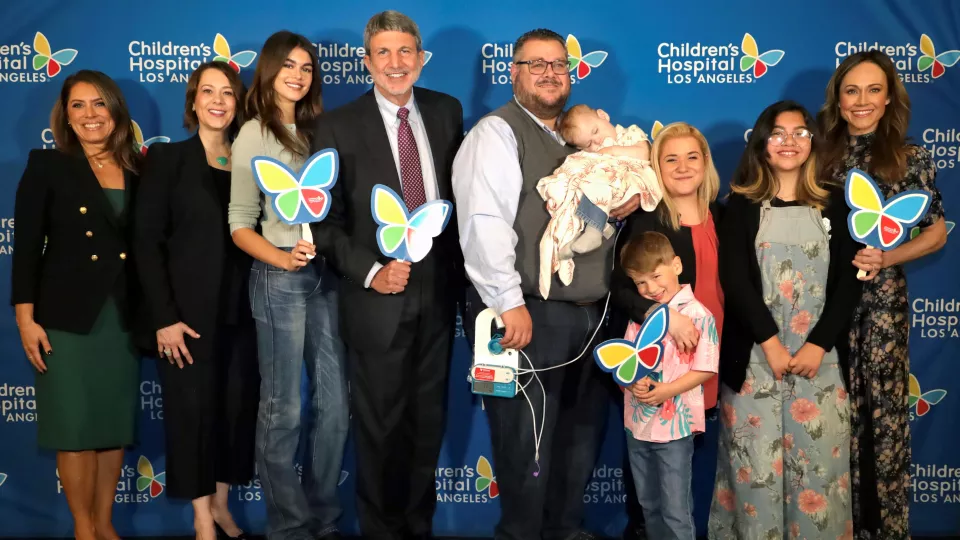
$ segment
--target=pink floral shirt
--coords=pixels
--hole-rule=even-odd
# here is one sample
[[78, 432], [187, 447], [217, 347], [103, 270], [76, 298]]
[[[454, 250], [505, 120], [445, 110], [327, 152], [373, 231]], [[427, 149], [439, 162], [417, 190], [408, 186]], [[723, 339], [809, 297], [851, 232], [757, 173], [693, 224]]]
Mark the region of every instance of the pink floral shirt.
[[[637, 440], [652, 442], [669, 442], [705, 431], [704, 394], [701, 385], [664, 402], [659, 406], [649, 406], [638, 401], [628, 389], [624, 392], [625, 408], [624, 414], [625, 428]], [[667, 382], [673, 382], [692, 370], [717, 373], [719, 361], [719, 338], [714, 317], [707, 308], [696, 299], [690, 286], [685, 284], [669, 303], [670, 307], [691, 319], [701, 334], [696, 350], [691, 353], [680, 354], [673, 339], [668, 335], [663, 339], [664, 354], [660, 364], [654, 372], [649, 375], [651, 379]], [[640, 328], [639, 324], [630, 322], [624, 339], [631, 340], [636, 338]]]

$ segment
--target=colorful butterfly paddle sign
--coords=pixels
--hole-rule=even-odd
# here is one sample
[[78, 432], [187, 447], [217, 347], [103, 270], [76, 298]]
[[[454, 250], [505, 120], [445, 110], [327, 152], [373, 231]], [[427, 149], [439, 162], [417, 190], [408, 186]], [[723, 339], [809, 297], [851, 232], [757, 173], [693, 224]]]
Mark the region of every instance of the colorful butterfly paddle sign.
[[33, 66], [34, 70], [39, 70], [46, 67], [48, 77], [54, 77], [61, 71], [62, 66], [69, 65], [76, 57], [79, 52], [75, 49], [63, 49], [54, 53], [46, 37], [42, 33], [37, 32], [34, 38], [33, 46], [35, 53], [33, 60]]
[[568, 57], [569, 71], [575, 71], [577, 78], [582, 79], [588, 76], [593, 68], [599, 67], [606, 60], [608, 53], [604, 51], [593, 51], [584, 55], [578, 40], [574, 35], [570, 34], [566, 40], [566, 46], [568, 53]]
[[947, 391], [940, 389], [929, 390], [926, 392], [922, 392], [919, 383], [914, 375], [910, 373], [909, 382], [909, 407], [915, 407], [916, 416], [923, 416], [929, 412], [933, 405], [937, 404], [947, 395]]
[[475, 483], [475, 488], [477, 492], [481, 492], [487, 489], [487, 494], [489, 498], [496, 498], [499, 494], [499, 487], [495, 477], [490, 463], [484, 456], [480, 456], [477, 463], [477, 473], [478, 477]]
[[281, 162], [273, 158], [260, 156], [252, 158], [251, 165], [255, 179], [262, 192], [273, 199], [273, 208], [280, 219], [285, 223], [291, 225], [322, 221], [326, 216], [330, 207], [330, 190], [337, 180], [339, 164], [338, 154], [335, 149], [325, 149], [316, 153], [308, 159], [298, 175]]
[[217, 55], [213, 61], [227, 62], [234, 71], [239, 72], [241, 68], [245, 68], [252, 64], [257, 55], [254, 51], [240, 51], [235, 54], [231, 54], [230, 46], [224, 36], [218, 33], [215, 37], [214, 44], [214, 51]]
[[371, 211], [375, 221], [379, 226], [377, 233], [378, 246], [385, 256], [403, 261], [418, 262], [428, 254], [433, 245], [433, 241], [446, 227], [452, 214], [453, 204], [444, 200], [429, 201], [415, 210], [411, 215], [401, 197], [394, 190], [384, 185], [378, 184], [373, 187], [371, 199]]
[[667, 333], [669, 321], [669, 308], [663, 304], [647, 317], [634, 341], [623, 339], [612, 339], [600, 344], [594, 351], [595, 362], [606, 372], [613, 373], [614, 379], [620, 386], [628, 386], [654, 371], [662, 359], [664, 348], [662, 341]]
[[894, 248], [907, 238], [909, 229], [920, 221], [928, 210], [931, 200], [929, 193], [917, 190], [904, 191], [886, 201], [877, 184], [866, 172], [858, 169], [851, 169], [847, 174], [845, 186], [845, 195], [848, 206], [853, 210], [848, 217], [848, 228], [853, 238], [866, 245], [884, 250], [889, 250]]
[[917, 64], [921, 72], [930, 69], [934, 79], [938, 78], [945, 73], [945, 68], [954, 66], [960, 59], [960, 50], [952, 50], [946, 51], [938, 55], [936, 52], [933, 42], [926, 34], [922, 34], [920, 42], [920, 48], [922, 55]]
[[158, 136], [145, 140], [143, 134], [142, 130], [136, 121], [131, 120], [136, 149], [141, 155], [146, 155], [150, 145], [157, 142], [168, 143], [171, 139], [166, 136]]
[[742, 42], [741, 47], [744, 56], [741, 57], [740, 64], [741, 71], [748, 71], [752, 66], [754, 77], [759, 78], [763, 76], [767, 71], [769, 67], [777, 65], [785, 55], [785, 51], [774, 49], [760, 54], [756, 41], [751, 34], [745, 33]]
[[137, 487], [138, 491], [145, 491], [149, 489], [150, 496], [154, 498], [158, 496], [162, 493], [165, 483], [165, 471], [155, 475], [151, 462], [143, 456], [140, 456], [137, 467], [138, 472], [140, 476], [137, 480]]

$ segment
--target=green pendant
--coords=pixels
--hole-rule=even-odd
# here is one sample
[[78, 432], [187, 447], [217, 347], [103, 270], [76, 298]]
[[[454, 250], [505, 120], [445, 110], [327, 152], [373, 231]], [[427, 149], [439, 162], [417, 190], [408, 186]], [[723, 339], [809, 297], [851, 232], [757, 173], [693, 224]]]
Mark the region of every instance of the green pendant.
[[228, 158], [226, 157], [221, 156], [216, 158], [216, 162], [220, 165], [225, 167], [228, 163]]

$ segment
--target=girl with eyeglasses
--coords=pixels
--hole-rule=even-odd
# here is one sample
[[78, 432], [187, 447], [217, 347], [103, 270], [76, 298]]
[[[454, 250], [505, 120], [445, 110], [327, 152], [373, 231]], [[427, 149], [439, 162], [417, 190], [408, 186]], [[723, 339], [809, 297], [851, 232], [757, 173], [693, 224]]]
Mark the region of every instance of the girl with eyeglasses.
[[848, 210], [840, 187], [823, 185], [817, 177], [815, 121], [800, 104], [783, 100], [765, 109], [757, 120], [731, 184], [732, 192], [720, 230], [720, 280], [726, 295], [724, 331], [720, 365], [720, 444], [716, 485], [709, 524], [709, 536], [716, 539], [769, 537], [774, 530], [776, 537], [847, 538], [852, 528], [849, 492], [849, 415], [846, 389], [846, 328], [860, 293], [855, 269], [851, 264], [857, 247], [845, 229]]

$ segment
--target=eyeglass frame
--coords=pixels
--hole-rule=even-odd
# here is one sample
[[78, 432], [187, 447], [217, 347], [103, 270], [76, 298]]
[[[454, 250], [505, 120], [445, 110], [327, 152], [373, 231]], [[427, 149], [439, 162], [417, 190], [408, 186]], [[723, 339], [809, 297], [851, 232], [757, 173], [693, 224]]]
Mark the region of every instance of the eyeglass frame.
[[[569, 60], [561, 61], [564, 62], [564, 67], [562, 71], [558, 73], [554, 66], [562, 60], [557, 60], [552, 62], [548, 62], [541, 58], [541, 59], [521, 61], [514, 62], [514, 65], [527, 65], [529, 72], [533, 75], [541, 75], [545, 74], [547, 70], [546, 66], [550, 65], [551, 72], [555, 75], [562, 75], [570, 72]], [[539, 62], [543, 62], [543, 72], [537, 73], [533, 71], [533, 65]]]
[[[769, 142], [774, 143], [778, 146], [784, 146], [788, 139], [792, 139], [796, 145], [800, 146], [801, 140], [811, 144], [815, 134], [810, 130], [806, 128], [803, 128], [794, 132], [789, 132], [784, 131], [782, 136], [775, 135], [773, 131], [767, 139]], [[805, 132], [809, 135], [807, 136], [798, 135], [798, 132]], [[774, 139], [783, 139], [778, 142]]]

